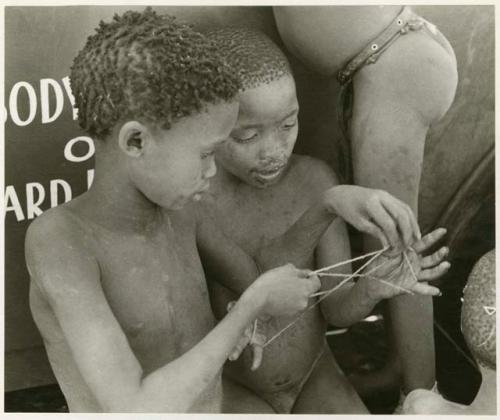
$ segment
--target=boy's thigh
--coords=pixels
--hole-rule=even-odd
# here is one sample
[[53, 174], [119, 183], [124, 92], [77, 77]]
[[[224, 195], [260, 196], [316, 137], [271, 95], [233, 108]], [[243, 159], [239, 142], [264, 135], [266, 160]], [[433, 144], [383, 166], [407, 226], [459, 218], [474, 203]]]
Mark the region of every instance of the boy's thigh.
[[223, 396], [222, 413], [241, 413], [245, 414], [258, 413], [274, 413], [274, 411], [268, 403], [246, 388], [232, 381], [224, 375], [222, 380], [223, 384]]
[[327, 349], [323, 354], [302, 389], [293, 408], [292, 413], [297, 414], [368, 414], [369, 412], [352, 386], [338, 365], [329, 349]]

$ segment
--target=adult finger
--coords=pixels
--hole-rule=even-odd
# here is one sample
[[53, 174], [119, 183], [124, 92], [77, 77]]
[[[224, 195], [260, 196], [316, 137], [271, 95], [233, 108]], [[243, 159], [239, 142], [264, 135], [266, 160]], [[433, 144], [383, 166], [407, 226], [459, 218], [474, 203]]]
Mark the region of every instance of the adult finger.
[[447, 231], [445, 228], [439, 228], [425, 235], [421, 240], [414, 243], [413, 248], [417, 253], [422, 253], [443, 238]]
[[450, 263], [446, 261], [444, 261], [439, 264], [439, 265], [432, 268], [423, 270], [419, 273], [418, 278], [419, 281], [431, 281], [436, 279], [440, 277], [446, 273], [449, 269], [450, 267]]
[[396, 224], [391, 216], [381, 204], [378, 202], [369, 207], [369, 213], [371, 217], [373, 222], [381, 229], [392, 247], [398, 247], [401, 242], [397, 231]]
[[411, 290], [416, 293], [422, 295], [433, 296], [437, 296], [441, 294], [440, 290], [437, 288], [433, 286], [431, 286], [425, 283], [416, 283], [412, 286]]
[[381, 200], [382, 205], [385, 209], [392, 217], [396, 222], [397, 228], [399, 231], [403, 240], [404, 248], [406, 248], [411, 245], [413, 237], [417, 236], [417, 232], [414, 232], [414, 226], [410, 220], [410, 215], [408, 212], [406, 204], [402, 203], [395, 199], [392, 196]]
[[446, 247], [441, 247], [441, 248], [432, 254], [425, 257], [421, 259], [420, 267], [423, 269], [429, 268], [433, 267], [437, 265], [448, 255], [449, 251], [450, 250]]

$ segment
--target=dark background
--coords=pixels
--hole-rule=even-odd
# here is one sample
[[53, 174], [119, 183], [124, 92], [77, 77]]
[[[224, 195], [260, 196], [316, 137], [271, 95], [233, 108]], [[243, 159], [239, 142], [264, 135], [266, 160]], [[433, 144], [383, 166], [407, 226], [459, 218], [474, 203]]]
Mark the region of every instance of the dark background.
[[[71, 139], [82, 134], [73, 118], [71, 105], [61, 80], [68, 75], [72, 59], [101, 19], [109, 20], [113, 14], [145, 7], [117, 6], [72, 6], [68, 7], [5, 7], [5, 102], [7, 110], [5, 129], [5, 185], [14, 187], [25, 217], [26, 213], [26, 184], [36, 182], [44, 186], [46, 197], [40, 208], [47, 209], [50, 205], [49, 180], [63, 179], [71, 185], [73, 197], [87, 189], [87, 170], [92, 168], [93, 159], [78, 163], [66, 161], [63, 153], [65, 145]], [[494, 6], [419, 6], [414, 9], [439, 27], [452, 44], [458, 60], [459, 84], [454, 104], [444, 119], [431, 129], [426, 146], [423, 176], [421, 184], [419, 218], [424, 231], [430, 229], [446, 212], [452, 199], [484, 157], [494, 147]], [[31, 317], [28, 305], [28, 275], [24, 261], [24, 236], [30, 220], [18, 221], [13, 211], [7, 211], [5, 222], [5, 390], [9, 391], [55, 383], [45, 355], [41, 339]], [[340, 134], [336, 119], [338, 86], [334, 79], [312, 73], [291, 57], [301, 106], [299, 139], [295, 151], [324, 159], [335, 169], [337, 165], [337, 144]], [[188, 20], [201, 29], [217, 25], [243, 25], [263, 30], [281, 45], [270, 7], [154, 7], [155, 10], [175, 15], [181, 20]], [[13, 86], [20, 81], [28, 82], [36, 92], [38, 106], [33, 122], [25, 126], [18, 126], [12, 122], [9, 105], [9, 96]], [[63, 88], [64, 108], [59, 118], [52, 123], [42, 124], [40, 105], [40, 81], [44, 78], [54, 79]], [[494, 247], [494, 213], [491, 205], [478, 216], [478, 229], [473, 239], [462, 239], [462, 244], [473, 244], [467, 255], [474, 260], [476, 254]], [[26, 92], [21, 89], [17, 109], [21, 119], [28, 118], [29, 108]], [[490, 201], [494, 199], [492, 186], [488, 186]], [[54, 94], [48, 99], [54, 112]], [[74, 149], [84, 155], [86, 147]], [[474, 199], [484, 200], [484, 193]], [[458, 310], [455, 305], [453, 312], [455, 318]], [[465, 276], [469, 267], [459, 274]]]

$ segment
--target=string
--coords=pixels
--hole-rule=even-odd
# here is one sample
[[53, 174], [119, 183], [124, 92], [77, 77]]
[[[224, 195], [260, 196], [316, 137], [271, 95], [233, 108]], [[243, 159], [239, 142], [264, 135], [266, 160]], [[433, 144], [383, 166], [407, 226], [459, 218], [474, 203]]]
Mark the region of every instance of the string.
[[[266, 347], [287, 330], [297, 322], [298, 322], [305, 313], [317, 305], [332, 293], [341, 287], [350, 280], [364, 268], [368, 265], [386, 250], [389, 247], [386, 247], [380, 250], [361, 256], [365, 258], [369, 256], [373, 256], [352, 274], [348, 277], [342, 281], [336, 286], [329, 290], [313, 304], [308, 307], [301, 313], [291, 322], [269, 339], [263, 346], [264, 349]], [[313, 297], [318, 294], [314, 294], [310, 296]], [[357, 261], [362, 258], [357, 257]], [[331, 265], [329, 268], [333, 268]]]
[[434, 319], [434, 324], [445, 338], [452, 344], [455, 348], [468, 362], [475, 370], [479, 371], [479, 370], [476, 364], [462, 349], [448, 334], [444, 328], [435, 320]]
[[[408, 294], [415, 295], [415, 293], [409, 289], [393, 284], [387, 281], [375, 276], [371, 276], [370, 273], [374, 272], [385, 265], [390, 261], [387, 260], [380, 264], [379, 264], [367, 272], [365, 273], [353, 274], [353, 275], [337, 273], [319, 273], [318, 276], [331, 277], [351, 277], [368, 278], [373, 279], [385, 284], [390, 287], [403, 291]], [[397, 270], [400, 269], [405, 260], [401, 259], [401, 261], [398, 266], [392, 272], [388, 278], [388, 280], [392, 280], [397, 274]], [[329, 292], [329, 290], [313, 293], [310, 297], [314, 297], [323, 295]], [[342, 283], [342, 287], [343, 285], [346, 283]]]
[[[310, 297], [322, 296], [316, 302], [308, 307], [291, 322], [269, 339], [263, 346], [264, 349], [277, 338], [296, 323], [308, 311], [316, 306], [334, 292], [356, 277], [365, 277], [377, 280], [387, 285], [404, 291], [409, 294], [414, 295], [412, 291], [374, 276], [368, 275], [385, 265], [388, 261], [386, 261], [376, 266], [366, 273], [360, 273], [363, 269], [390, 247], [385, 247], [377, 251], [374, 251], [352, 259], [339, 262], [330, 266], [321, 268], [312, 272], [321, 277], [346, 277], [340, 283], [331, 289], [312, 294]], [[364, 259], [371, 256], [372, 257], [352, 274], [326, 273], [324, 272], [335, 268], [356, 261]], [[448, 334], [444, 328], [434, 319], [433, 323], [441, 333], [456, 349], [474, 369], [478, 370], [477, 365]], [[403, 258], [398, 267], [396, 267], [388, 278], [390, 280], [397, 274], [397, 270], [406, 262], [414, 280], [418, 282], [418, 278], [408, 257], [405, 250], [403, 252]], [[486, 312], [490, 315], [496, 311], [496, 308], [483, 306]], [[412, 247], [408, 250], [415, 252]]]
[[367, 257], [384, 252], [390, 248], [387, 246], [379, 250], [371, 252], [351, 259], [342, 261], [332, 265], [318, 269], [312, 272], [312, 273], [317, 274], [340, 266], [345, 265], [352, 262], [367, 258]]

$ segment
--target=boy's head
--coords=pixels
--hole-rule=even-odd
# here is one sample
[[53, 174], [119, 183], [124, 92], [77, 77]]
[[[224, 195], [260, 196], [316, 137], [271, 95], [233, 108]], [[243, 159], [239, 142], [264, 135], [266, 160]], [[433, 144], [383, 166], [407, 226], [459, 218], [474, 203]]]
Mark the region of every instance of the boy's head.
[[474, 266], [468, 279], [464, 292], [461, 319], [461, 328], [465, 339], [470, 350], [479, 364], [489, 369], [496, 370], [496, 291], [495, 287], [496, 283], [495, 268], [495, 249], [483, 255]]
[[217, 161], [228, 171], [240, 179], [251, 185], [262, 188], [278, 182], [284, 172], [297, 138], [298, 128], [298, 105], [294, 80], [289, 62], [281, 50], [267, 37], [262, 33], [243, 28], [224, 28], [207, 33], [208, 37], [218, 45], [219, 52], [239, 77], [241, 84], [239, 98], [239, 113], [237, 122], [228, 140], [217, 149]]
[[124, 162], [131, 180], [151, 201], [169, 208], [177, 207], [206, 187], [207, 179], [215, 173], [212, 151], [217, 142], [227, 137], [236, 116], [237, 104], [232, 101], [239, 88], [238, 79], [219, 57], [215, 44], [187, 25], [176, 23], [174, 17], [157, 14], [148, 7], [143, 13], [129, 11], [107, 23], [102, 22], [75, 59], [71, 69], [71, 84], [78, 112], [80, 126], [93, 137], [118, 146], [120, 161]]

